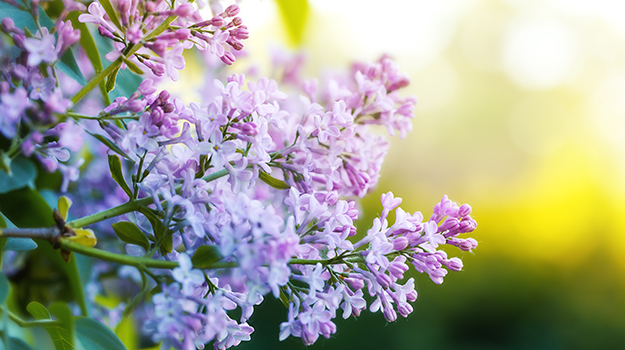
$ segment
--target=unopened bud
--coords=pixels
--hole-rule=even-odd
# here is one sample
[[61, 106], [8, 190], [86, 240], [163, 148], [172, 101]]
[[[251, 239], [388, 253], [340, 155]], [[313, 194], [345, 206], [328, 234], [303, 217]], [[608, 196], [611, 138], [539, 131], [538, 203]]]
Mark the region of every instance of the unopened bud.
[[223, 13], [225, 17], [232, 17], [237, 15], [240, 11], [240, 9], [238, 5], [234, 4], [229, 6], [228, 6]]
[[470, 214], [472, 209], [470, 205], [466, 204], [464, 204], [459, 208], [458, 213], [459, 218], [460, 217], [463, 217], [468, 215]]
[[232, 65], [233, 63], [236, 59], [234, 55], [231, 52], [227, 51], [226, 51], [223, 56], [220, 57], [221, 61], [228, 65]]
[[393, 248], [395, 251], [399, 251], [405, 249], [408, 245], [409, 242], [407, 238], [402, 236], [401, 237], [397, 237], [393, 242]]

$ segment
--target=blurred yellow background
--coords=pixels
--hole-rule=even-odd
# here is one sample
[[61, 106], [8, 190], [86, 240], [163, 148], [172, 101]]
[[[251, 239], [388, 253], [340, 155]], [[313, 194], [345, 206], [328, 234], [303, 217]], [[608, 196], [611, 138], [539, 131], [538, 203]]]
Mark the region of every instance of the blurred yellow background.
[[[340, 323], [336, 338], [319, 342], [318, 347], [352, 348], [377, 346], [412, 349], [575, 349], [625, 349], [625, 121], [625, 1], [522, 0], [370, 1], [309, 0], [309, 14], [299, 46], [289, 40], [276, 3], [268, 0], [241, 1], [241, 15], [251, 32], [247, 45], [255, 62], [265, 62], [260, 72], [270, 72], [268, 46], [288, 44], [307, 53], [307, 76], [317, 76], [323, 71], [345, 69], [352, 60], [372, 61], [387, 53], [410, 75], [411, 84], [405, 93], [418, 96], [414, 130], [405, 140], [393, 139], [377, 190], [362, 202], [365, 213], [362, 228], [380, 211], [379, 194], [390, 191], [405, 199], [401, 207], [410, 212], [421, 210], [427, 218], [434, 204], [445, 194], [458, 202], [471, 204], [479, 226], [473, 236], [480, 244], [473, 254], [462, 254], [466, 271], [448, 274], [444, 284], [436, 287], [425, 277], [418, 277], [417, 290], [421, 293], [410, 321], [387, 325], [381, 317]], [[261, 315], [251, 324], [258, 328], [248, 349], [277, 339], [277, 328], [263, 330]], [[301, 343], [286, 341], [279, 346], [301, 349]]]

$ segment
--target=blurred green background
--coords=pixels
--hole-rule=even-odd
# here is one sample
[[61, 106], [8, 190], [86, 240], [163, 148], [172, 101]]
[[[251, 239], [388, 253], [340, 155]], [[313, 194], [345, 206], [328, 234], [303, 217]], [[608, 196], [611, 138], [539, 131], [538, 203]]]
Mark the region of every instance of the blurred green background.
[[[460, 203], [470, 203], [479, 226], [473, 236], [480, 244], [473, 253], [454, 252], [465, 261], [465, 271], [448, 275], [443, 285], [434, 285], [427, 276], [416, 276], [419, 295], [412, 316], [388, 324], [381, 315], [364, 312], [358, 320], [337, 320], [338, 332], [331, 340], [321, 339], [312, 348], [364, 349], [625, 349], [625, 203], [625, 2], [578, 0], [339, 1], [323, 0], [271, 1], [243, 0], [241, 16], [250, 28], [251, 37], [246, 44], [252, 55], [235, 68], [244, 71], [261, 58], [260, 72], [270, 73], [268, 47], [288, 45], [307, 54], [307, 76], [318, 76], [321, 72], [345, 69], [352, 60], [372, 61], [387, 52], [410, 77], [412, 84], [405, 92], [419, 97], [413, 131], [405, 140], [393, 139], [377, 190], [362, 201], [364, 214], [359, 225], [364, 229], [381, 209], [378, 195], [390, 191], [405, 199], [401, 207], [410, 212], [421, 210], [427, 218], [434, 204], [445, 194]], [[240, 349], [304, 349], [298, 338], [278, 342], [279, 323], [286, 319], [286, 311], [276, 301], [266, 300], [250, 323], [256, 328], [252, 342], [240, 345]], [[281, 21], [281, 13], [289, 13], [289, 21]]]

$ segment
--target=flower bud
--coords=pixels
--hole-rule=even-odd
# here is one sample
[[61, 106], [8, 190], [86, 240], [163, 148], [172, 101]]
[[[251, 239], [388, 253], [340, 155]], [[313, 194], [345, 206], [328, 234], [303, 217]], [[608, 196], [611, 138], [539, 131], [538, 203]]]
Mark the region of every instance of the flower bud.
[[221, 61], [228, 65], [232, 65], [236, 58], [235, 57], [231, 52], [227, 51], [226, 51], [223, 56], [220, 57]]
[[446, 262], [446, 265], [449, 270], [456, 271], [461, 271], [463, 267], [463, 263], [461, 259], [455, 257], [450, 259]]
[[8, 33], [6, 34], [12, 33], [17, 29], [14, 24], [14, 22], [11, 18], [7, 17], [6, 17], [1, 20], [1, 28], [3, 32]]
[[472, 209], [470, 205], [468, 204], [464, 204], [459, 208], [458, 212], [458, 216], [461, 217], [463, 217], [468, 215], [470, 214]]
[[396, 320], [397, 318], [397, 314], [393, 308], [391, 307], [384, 308], [383, 313], [383, 314], [385, 318], [388, 322], [392, 322]]
[[240, 12], [240, 8], [235, 4], [228, 6], [223, 13], [224, 17], [231, 17], [235, 16]]
[[186, 3], [181, 5], [177, 8], [174, 11], [175, 14], [180, 17], [187, 17], [191, 16], [194, 12], [195, 11], [193, 5], [189, 3]]
[[363, 288], [364, 287], [364, 283], [362, 279], [356, 278], [346, 278], [345, 281], [346, 282], [350, 285], [351, 288], [355, 290], [359, 290]]
[[399, 251], [405, 249], [408, 245], [408, 240], [406, 237], [400, 236], [401, 237], [397, 237], [393, 242], [393, 248], [395, 251]]
[[408, 301], [413, 302], [417, 300], [418, 295], [417, 291], [413, 289], [411, 292], [406, 294], [406, 297]]
[[403, 303], [399, 305], [398, 306], [398, 311], [401, 316], [406, 317], [412, 313], [413, 311], [413, 306], [408, 303]]

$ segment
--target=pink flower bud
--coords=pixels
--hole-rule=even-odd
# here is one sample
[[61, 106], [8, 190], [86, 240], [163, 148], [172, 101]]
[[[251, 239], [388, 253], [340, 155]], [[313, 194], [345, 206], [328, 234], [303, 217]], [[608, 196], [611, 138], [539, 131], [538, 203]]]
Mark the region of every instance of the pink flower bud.
[[24, 50], [25, 49], [24, 45], [25, 39], [26, 41], [25, 35], [21, 34], [14, 34], [12, 38], [13, 38], [14, 45], [19, 48]]
[[191, 36], [191, 31], [187, 28], [181, 28], [176, 31], [174, 37], [179, 40], [181, 41], [188, 40]]
[[346, 282], [350, 285], [351, 288], [355, 290], [359, 290], [363, 288], [364, 287], [364, 283], [362, 279], [354, 278], [346, 278], [345, 281]]
[[408, 245], [409, 242], [407, 238], [402, 236], [398, 237], [393, 241], [393, 248], [395, 251], [399, 251], [405, 249]]
[[235, 57], [231, 52], [227, 51], [226, 51], [223, 56], [220, 57], [221, 61], [228, 65], [232, 65], [236, 58]]
[[398, 306], [398, 311], [401, 316], [406, 317], [412, 313], [413, 311], [413, 306], [408, 303], [403, 303]]
[[470, 214], [472, 209], [470, 205], [468, 204], [464, 204], [459, 208], [458, 212], [458, 216], [461, 217], [463, 217], [468, 215]]
[[463, 263], [461, 259], [455, 257], [450, 259], [446, 262], [446, 264], [447, 268], [453, 271], [461, 271], [463, 267]]
[[241, 127], [241, 131], [247, 135], [254, 136], [256, 136], [258, 133], [257, 126], [256, 124], [252, 122], [250, 122], [243, 124]]
[[156, 12], [156, 7], [160, 4], [158, 4], [154, 1], [146, 1], [145, 6], [145, 10], [148, 12]]
[[244, 46], [243, 45], [241, 42], [235, 39], [231, 39], [227, 40], [227, 43], [236, 50], [238, 51], [242, 50]]
[[393, 282], [390, 276], [383, 273], [377, 273], [376, 276], [376, 281], [385, 289], [389, 287], [392, 283]]
[[195, 11], [192, 4], [188, 3], [186, 3], [181, 5], [177, 8], [174, 11], [175, 14], [180, 17], [187, 17], [191, 16], [194, 12]]
[[391, 307], [384, 308], [383, 313], [383, 314], [385, 318], [388, 322], [392, 322], [396, 320], [397, 318], [397, 314], [393, 308]]
[[406, 297], [408, 301], [413, 302], [417, 300], [418, 294], [416, 290], [412, 290], [411, 292], [406, 294]]
[[236, 27], [240, 26], [243, 23], [241, 18], [240, 17], [236, 17], [232, 20], [231, 24]]
[[334, 205], [338, 200], [339, 196], [338, 197], [338, 192], [335, 191], [331, 191], [327, 193], [325, 197], [325, 201], [328, 206]]
[[14, 32], [16, 29], [14, 22], [11, 18], [7, 17], [6, 17], [1, 20], [1, 27], [2, 31], [8, 34]]
[[228, 6], [225, 10], [223, 14], [226, 17], [231, 17], [235, 16], [240, 12], [240, 8], [235, 4]]
[[98, 28], [98, 30], [99, 34], [103, 37], [106, 37], [110, 39], [115, 39], [114, 35], [107, 29], [103, 26], [101, 24]]

